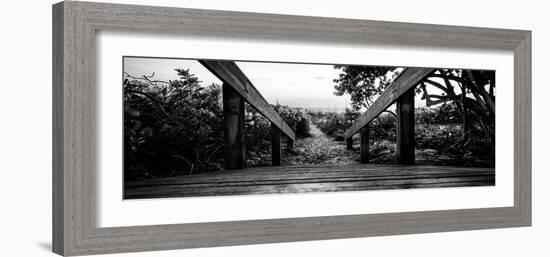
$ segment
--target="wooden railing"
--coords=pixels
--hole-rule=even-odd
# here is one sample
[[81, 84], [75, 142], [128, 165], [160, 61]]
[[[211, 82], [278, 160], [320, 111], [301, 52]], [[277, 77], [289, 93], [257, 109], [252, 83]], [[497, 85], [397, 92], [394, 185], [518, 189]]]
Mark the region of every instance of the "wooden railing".
[[392, 103], [397, 102], [396, 110], [397, 116], [397, 145], [396, 158], [398, 163], [405, 164], [414, 164], [415, 157], [414, 140], [414, 94], [415, 86], [419, 84], [423, 79], [433, 72], [433, 69], [425, 68], [406, 68], [385, 90], [366, 112], [359, 116], [349, 129], [343, 134], [346, 140], [348, 149], [352, 149], [352, 138], [355, 133], [360, 132], [360, 154], [362, 163], [369, 163], [369, 123], [389, 107]]
[[281, 164], [281, 133], [287, 137], [287, 149], [292, 149], [293, 142], [295, 139], [295, 133], [258, 91], [247, 77], [233, 61], [211, 60], [200, 60], [198, 61], [223, 82], [222, 88], [223, 92], [224, 123], [225, 145], [225, 169], [241, 169], [245, 167], [246, 159], [244, 141], [244, 101], [248, 103], [271, 122], [272, 146], [272, 165], [276, 166]]
[[[242, 71], [233, 61], [213, 60], [200, 60], [198, 61], [223, 82], [224, 133], [225, 137], [225, 169], [240, 169], [245, 168], [246, 158], [244, 142], [244, 102], [248, 103], [271, 122], [272, 148], [272, 166], [280, 165], [281, 159], [281, 136], [286, 136], [287, 149], [292, 149], [295, 138], [295, 133], [266, 100]], [[414, 94], [415, 87], [434, 70], [427, 68], [406, 68], [401, 73], [385, 90], [366, 112], [361, 115], [344, 134], [348, 149], [352, 149], [352, 136], [360, 131], [360, 157], [361, 163], [369, 163], [369, 123], [396, 101], [397, 125], [397, 145], [396, 158], [398, 163], [407, 164], [414, 164], [415, 155], [414, 142]]]

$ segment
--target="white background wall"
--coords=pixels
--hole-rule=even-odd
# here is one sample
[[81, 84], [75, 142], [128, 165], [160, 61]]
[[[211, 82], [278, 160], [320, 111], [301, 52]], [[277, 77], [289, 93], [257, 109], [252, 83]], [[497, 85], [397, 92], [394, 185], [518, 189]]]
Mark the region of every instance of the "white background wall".
[[[549, 66], [547, 60], [550, 55], [550, 34], [548, 7], [544, 1], [486, 1], [474, 0], [452, 1], [409, 1], [405, 0], [379, 1], [354, 0], [318, 1], [279, 0], [275, 1], [231, 0], [150, 1], [144, 0], [116, 1], [111, 2], [166, 5], [198, 8], [351, 18], [427, 23], [525, 29], [533, 30], [533, 227], [508, 229], [427, 234], [258, 245], [126, 254], [116, 256], [349, 256], [550, 256], [548, 241], [550, 237], [550, 210], [548, 197], [550, 190], [549, 162], [547, 156], [549, 115], [547, 111], [550, 106], [546, 94], [550, 94], [546, 70]], [[0, 73], [0, 194], [2, 206], [0, 210], [0, 256], [54, 256], [50, 251], [51, 243], [51, 5], [55, 1], [4, 1], [0, 16], [1, 22]]]

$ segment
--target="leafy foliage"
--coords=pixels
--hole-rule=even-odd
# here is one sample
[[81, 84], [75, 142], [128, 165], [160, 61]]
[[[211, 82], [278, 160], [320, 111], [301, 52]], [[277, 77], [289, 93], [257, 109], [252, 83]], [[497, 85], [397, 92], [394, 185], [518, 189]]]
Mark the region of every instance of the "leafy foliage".
[[[179, 79], [165, 82], [152, 80], [152, 76], [137, 78], [127, 74], [124, 83], [124, 149], [125, 181], [206, 172], [222, 169], [224, 161], [223, 108], [221, 98], [221, 86], [214, 84], [205, 87], [189, 70], [176, 69]], [[494, 156], [494, 72], [439, 69], [419, 84], [417, 91], [431, 108], [416, 109], [416, 147], [467, 158], [484, 158]], [[400, 68], [390, 67], [334, 66], [342, 72], [335, 81], [335, 95], [350, 95], [352, 108], [343, 113], [315, 112], [276, 104], [274, 108], [300, 139], [310, 137], [311, 122], [323, 132], [337, 141], [343, 140], [343, 134], [353, 123], [363, 108], [368, 108], [400, 72]], [[270, 155], [271, 123], [251, 106], [245, 105], [245, 141], [248, 158], [247, 165], [269, 165]], [[371, 140], [375, 145], [371, 150], [389, 156], [388, 152], [395, 151], [396, 129], [396, 116], [384, 113], [371, 122]], [[444, 93], [438, 95], [425, 89], [430, 84]]]
[[[224, 146], [222, 91], [220, 86], [215, 84], [206, 87], [201, 85], [199, 79], [187, 70], [177, 69], [179, 80], [169, 81], [154, 81], [149, 77], [136, 78], [127, 74], [123, 85], [124, 91], [124, 153], [125, 181], [137, 180], [158, 177], [185, 175], [218, 170], [223, 167], [223, 144]], [[267, 156], [270, 150], [271, 123], [252, 107], [246, 104], [245, 113], [245, 145], [247, 152], [247, 156]], [[278, 105], [274, 107], [281, 116], [295, 132], [298, 137], [309, 137], [309, 118], [303, 110]], [[264, 159], [260, 163], [267, 163]]]
[[394, 67], [372, 66], [355, 66], [351, 65], [347, 66], [335, 65], [334, 68], [341, 70], [338, 78], [333, 80], [336, 83], [334, 95], [341, 96], [345, 94], [349, 94], [353, 110], [357, 111], [363, 108], [369, 108], [374, 101], [375, 97], [382, 93], [384, 90], [397, 75], [398, 68]]
[[223, 151], [223, 120], [220, 94], [222, 94], [219, 85], [211, 85], [203, 88], [199, 83], [198, 79], [187, 70], [177, 69], [177, 74], [181, 79], [162, 84], [132, 79], [126, 79], [124, 83], [124, 131], [125, 175], [127, 180], [142, 179], [152, 177], [171, 176], [189, 174], [199, 171], [206, 171], [219, 169], [221, 165], [221, 155]]
[[[452, 165], [481, 166], [494, 166], [494, 148], [481, 127], [471, 131], [466, 140], [462, 139], [463, 129], [456, 105], [448, 103], [430, 108], [415, 108], [416, 121], [415, 128], [415, 147], [420, 151], [420, 158], [426, 158], [433, 163]], [[396, 117], [390, 113], [383, 113], [369, 124], [371, 145], [370, 152], [373, 163], [393, 163], [395, 159], [397, 123]], [[354, 115], [344, 113], [324, 112], [311, 112], [312, 122], [316, 125], [325, 133], [337, 141], [344, 139], [341, 135], [353, 122], [358, 113]], [[432, 153], [432, 157], [427, 157], [425, 153]]]
[[321, 131], [330, 136], [335, 138], [338, 142], [344, 140], [343, 133], [352, 125], [354, 121], [360, 114], [359, 112], [346, 108], [344, 113], [326, 112], [316, 112], [310, 111], [309, 114], [311, 117], [312, 121]]
[[419, 124], [460, 124], [462, 121], [458, 108], [456, 105], [448, 103], [444, 103], [439, 106], [435, 108], [431, 108], [425, 107], [417, 108], [415, 114], [416, 123]]
[[277, 104], [272, 106], [278, 113], [281, 117], [295, 133], [297, 138], [305, 138], [311, 136], [310, 131], [310, 118], [307, 112], [300, 108], [294, 108], [287, 106], [279, 105], [281, 104]]
[[254, 153], [267, 153], [270, 151], [271, 137], [271, 124], [269, 120], [264, 117], [251, 106], [246, 103], [245, 112], [245, 144], [247, 152], [247, 155], [254, 155]]
[[397, 141], [396, 140], [397, 126], [397, 121], [396, 116], [389, 113], [383, 113], [377, 118], [371, 122], [370, 127], [371, 134], [374, 141], [379, 140], [385, 140], [393, 142]]
[[[495, 71], [450, 69], [436, 69], [426, 78], [419, 82], [416, 92], [421, 94], [427, 106], [432, 106], [447, 103], [454, 104], [463, 124], [463, 140], [467, 140], [469, 133], [475, 134], [481, 128], [489, 139], [494, 143], [495, 97]], [[389, 67], [355, 66], [333, 66], [341, 71], [339, 78], [335, 79], [335, 95], [342, 95], [346, 94], [350, 96], [351, 104], [354, 110], [359, 110], [363, 108], [369, 108], [378, 95], [382, 93], [401, 70], [401, 68]], [[428, 92], [434, 90], [439, 93]]]

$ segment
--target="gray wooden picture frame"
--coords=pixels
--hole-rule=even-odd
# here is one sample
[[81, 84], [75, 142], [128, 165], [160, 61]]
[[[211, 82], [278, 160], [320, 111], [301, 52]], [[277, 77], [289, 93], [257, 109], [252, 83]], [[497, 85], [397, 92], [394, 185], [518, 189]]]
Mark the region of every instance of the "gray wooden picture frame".
[[[205, 10], [66, 1], [53, 5], [53, 251], [62, 255], [79, 255], [267, 243], [450, 231], [531, 226], [531, 31], [388, 22]], [[391, 45], [514, 51], [514, 104], [514, 131], [514, 206], [508, 207], [373, 214], [220, 222], [101, 228], [96, 226], [96, 152], [96, 48], [95, 37], [98, 30], [170, 33], [174, 34], [310, 42], [325, 42], [355, 44], [386, 44]]]

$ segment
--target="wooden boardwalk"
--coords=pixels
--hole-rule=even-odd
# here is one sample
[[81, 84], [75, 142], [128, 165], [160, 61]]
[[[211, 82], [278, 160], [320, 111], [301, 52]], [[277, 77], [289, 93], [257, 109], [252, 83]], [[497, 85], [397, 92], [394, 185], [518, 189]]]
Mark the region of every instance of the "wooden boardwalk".
[[238, 170], [227, 170], [210, 173], [126, 183], [124, 193], [126, 199], [135, 199], [204, 196], [258, 194], [287, 193], [326, 192], [372, 190], [422, 188], [455, 187], [478, 186], [493, 186], [495, 182], [495, 175], [494, 168], [481, 168], [414, 165], [416, 166], [390, 165], [355, 164], [353, 165], [307, 166], [288, 166], [253, 168]]

